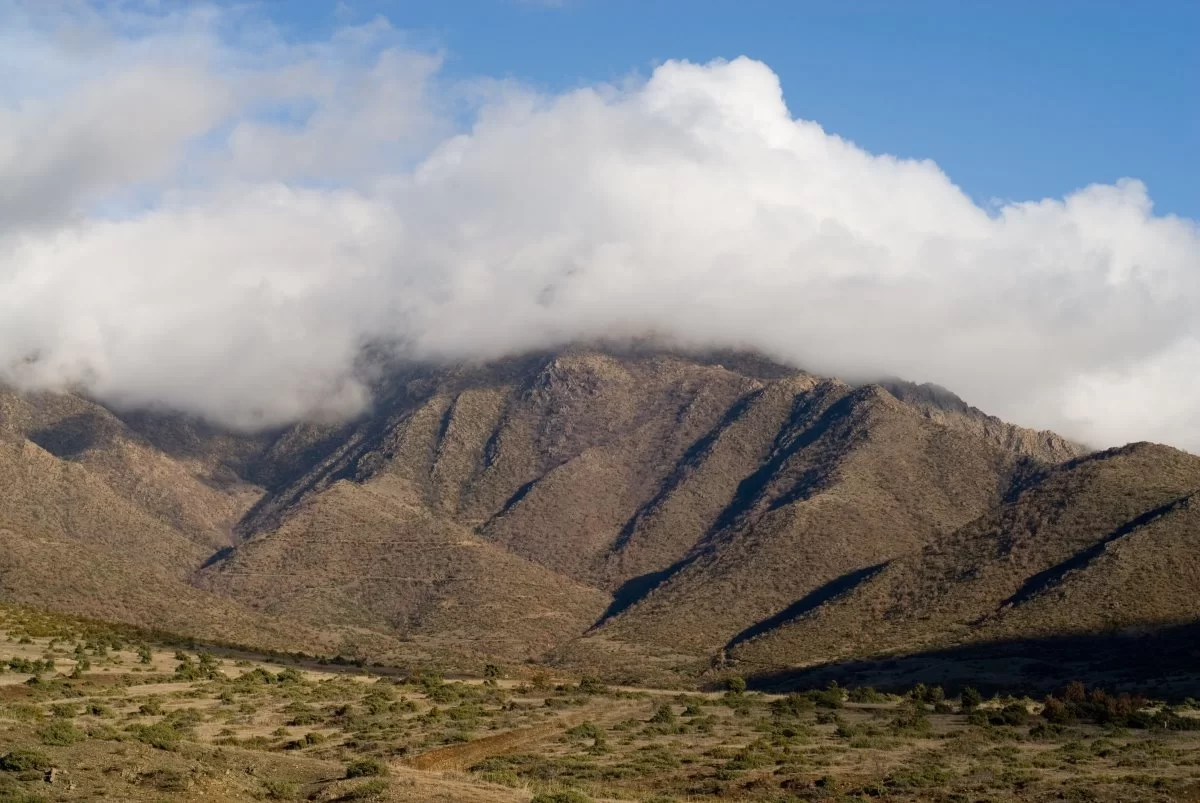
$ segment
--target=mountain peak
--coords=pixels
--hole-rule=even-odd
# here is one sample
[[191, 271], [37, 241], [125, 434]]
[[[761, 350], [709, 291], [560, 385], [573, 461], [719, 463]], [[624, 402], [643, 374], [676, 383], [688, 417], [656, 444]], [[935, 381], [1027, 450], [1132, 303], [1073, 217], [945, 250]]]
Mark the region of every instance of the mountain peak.
[[[311, 423], [259, 434], [230, 433], [170, 414], [117, 412], [78, 397], [0, 395], [6, 413], [0, 431], [25, 450], [9, 473], [29, 486], [0, 500], [18, 559], [28, 572], [51, 554], [67, 562], [68, 585], [50, 583], [34, 595], [68, 609], [146, 622], [138, 589], [157, 588], [163, 605], [212, 599], [248, 637], [279, 640], [273, 621], [292, 621], [305, 633], [359, 632], [384, 653], [407, 638], [431, 654], [483, 652], [516, 661], [544, 655], [585, 668], [663, 671], [656, 655], [670, 654], [671, 671], [702, 672], [718, 654], [777, 664], [854, 651], [963, 637], [965, 611], [991, 622], [992, 609], [961, 599], [922, 618], [944, 588], [969, 589], [972, 572], [996, 572], [995, 561], [1017, 560], [998, 600], [1021, 599], [1022, 582], [1047, 593], [1064, 585], [1029, 577], [1096, 545], [1072, 530], [1044, 549], [1039, 515], [1094, 522], [1088, 533], [1133, 528], [1112, 542], [1136, 546], [1148, 527], [1176, 526], [1192, 508], [1172, 502], [1194, 489], [1195, 457], [1148, 443], [1086, 457], [1060, 437], [1015, 427], [974, 408], [943, 388], [891, 380], [857, 387], [743, 354], [690, 355], [645, 347], [621, 351], [580, 347], [483, 364], [397, 364], [381, 377], [379, 401], [368, 415], [343, 424]], [[809, 619], [835, 622], [843, 609], [858, 618], [887, 610], [895, 628], [862, 626], [863, 636], [830, 643], [807, 630]], [[90, 565], [116, 565], [111, 582], [89, 581]], [[220, 623], [208, 617], [199, 624], [209, 636], [230, 635]], [[10, 598], [33, 599], [30, 586], [9, 584]], [[1088, 558], [1087, 569], [1099, 578], [1109, 565]], [[46, 500], [58, 512], [39, 520]], [[68, 496], [61, 468], [73, 472]], [[1098, 578], [1089, 587], [1115, 593]]]

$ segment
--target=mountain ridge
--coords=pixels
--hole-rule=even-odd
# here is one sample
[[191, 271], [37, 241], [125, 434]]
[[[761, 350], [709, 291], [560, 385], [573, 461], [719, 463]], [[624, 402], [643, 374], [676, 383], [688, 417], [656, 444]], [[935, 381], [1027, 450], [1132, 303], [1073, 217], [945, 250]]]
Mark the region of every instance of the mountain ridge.
[[[858, 386], [777, 365], [757, 355], [717, 354], [700, 357], [649, 348], [604, 350], [577, 347], [480, 364], [395, 363], [380, 372], [371, 413], [345, 423], [306, 423], [262, 433], [234, 433], [164, 411], [119, 411], [75, 395], [0, 393], [0, 434], [49, 467], [23, 481], [27, 492], [7, 497], [8, 539], [28, 537], [38, 486], [52, 487], [54, 471], [79, 472], [82, 509], [124, 510], [117, 519], [87, 512], [98, 523], [82, 547], [131, 587], [147, 572], [181, 627], [190, 617], [170, 596], [221, 611], [243, 637], [280, 643], [278, 622], [331, 649], [541, 661], [635, 677], [664, 672], [696, 677], [727, 666], [762, 671], [991, 638], [1083, 631], [1104, 623], [1062, 592], [1133, 606], [1128, 625], [1156, 626], [1186, 619], [1191, 578], [1164, 580], [1159, 602], [1135, 605], [1112, 579], [1129, 571], [1108, 559], [1109, 549], [1130, 551], [1140, 563], [1179, 552], [1195, 506], [1184, 497], [1200, 486], [1200, 459], [1165, 447], [1135, 445], [1093, 454], [1052, 433], [1021, 429], [974, 408], [944, 388], [892, 379]], [[147, 623], [133, 592], [87, 581], [83, 565], [65, 572], [79, 581], [39, 595], [25, 583], [0, 579], [3, 597]], [[973, 599], [971, 571], [1003, 577], [1013, 613], [987, 618], [997, 606], [961, 603], [975, 618], [919, 618], [943, 586]], [[1042, 548], [1030, 541], [1030, 511], [1056, 509], [1071, 526], [1048, 527], [1059, 545]], [[6, 576], [45, 570], [45, 558], [12, 550]], [[1099, 540], [1119, 527], [1118, 506], [1138, 538]], [[195, 616], [201, 632], [225, 637], [217, 617]], [[992, 564], [1025, 555], [1009, 575]], [[1013, 537], [1016, 551], [981, 546]], [[1059, 565], [1090, 549], [1096, 553], [1079, 565]], [[132, 559], [174, 549], [155, 564]], [[977, 567], [955, 569], [972, 554]]]

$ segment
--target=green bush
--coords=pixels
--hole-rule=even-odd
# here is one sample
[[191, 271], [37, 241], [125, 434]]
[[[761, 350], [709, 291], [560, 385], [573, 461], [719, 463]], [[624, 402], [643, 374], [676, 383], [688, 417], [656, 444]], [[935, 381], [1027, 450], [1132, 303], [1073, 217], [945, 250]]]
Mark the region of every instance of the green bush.
[[1017, 726], [1023, 725], [1027, 724], [1029, 717], [1028, 709], [1021, 703], [1014, 702], [1007, 705], [1001, 710], [1000, 715], [1003, 724]]
[[583, 739], [590, 739], [600, 741], [604, 739], [604, 733], [599, 727], [588, 721], [571, 728], [566, 731], [567, 735], [573, 737]]
[[73, 718], [80, 712], [74, 703], [61, 703], [52, 705], [49, 708], [51, 715], [58, 718]]
[[160, 699], [156, 697], [148, 697], [139, 707], [139, 714], [146, 715], [155, 716], [162, 714], [162, 704]]
[[26, 674], [38, 675], [44, 673], [53, 671], [55, 667], [54, 659], [32, 660], [17, 657], [9, 658], [7, 663], [9, 668], [15, 672]]
[[304, 678], [302, 673], [293, 667], [287, 667], [275, 675], [275, 679], [278, 683], [285, 684], [302, 682]]
[[53, 767], [49, 757], [40, 751], [32, 749], [16, 749], [0, 756], [0, 771], [7, 772], [45, 771]]
[[387, 766], [380, 760], [376, 758], [366, 758], [347, 763], [345, 778], [349, 778], [379, 776], [387, 775]]
[[814, 703], [808, 696], [792, 692], [785, 697], [770, 702], [770, 709], [772, 714], [778, 717], [798, 717], [803, 713], [813, 709]]
[[177, 749], [181, 738], [181, 733], [164, 722], [133, 727], [130, 732], [137, 740], [162, 750], [173, 751]]
[[844, 699], [843, 690], [835, 681], [831, 681], [825, 690], [817, 692], [811, 692], [810, 696], [816, 706], [824, 708], [835, 709], [842, 708]]
[[583, 694], [594, 695], [606, 694], [608, 690], [605, 684], [597, 677], [589, 675], [585, 675], [580, 681], [578, 687], [578, 691]]
[[73, 744], [87, 739], [87, 734], [66, 719], [58, 719], [51, 722], [37, 733], [43, 744], [55, 746], [63, 746]]
[[891, 730], [898, 735], [928, 735], [931, 731], [931, 725], [923, 705], [915, 701], [911, 701], [900, 709], [890, 724]]
[[961, 694], [961, 706], [964, 711], [969, 711], [978, 707], [983, 702], [983, 698], [979, 691], [972, 687], [965, 687]]
[[357, 801], [374, 800], [383, 796], [387, 791], [388, 785], [386, 781], [381, 778], [375, 778], [371, 780], [354, 787], [335, 800], [342, 801]]
[[876, 703], [883, 702], [886, 698], [871, 686], [852, 688], [848, 693], [848, 698], [850, 702], [857, 703]]
[[677, 720], [675, 713], [669, 704], [663, 703], [656, 709], [649, 722], [653, 724], [666, 725], [672, 725], [676, 724]]
[[299, 791], [297, 785], [291, 782], [280, 780], [269, 780], [264, 781], [264, 793], [267, 799], [272, 800], [291, 800], [296, 799], [299, 795]]

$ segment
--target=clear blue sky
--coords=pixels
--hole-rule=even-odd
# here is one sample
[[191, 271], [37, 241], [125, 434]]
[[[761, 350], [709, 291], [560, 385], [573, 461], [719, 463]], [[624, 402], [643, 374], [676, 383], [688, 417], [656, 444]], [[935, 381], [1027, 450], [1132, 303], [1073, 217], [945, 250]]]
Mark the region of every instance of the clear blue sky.
[[524, 0], [264, 0], [266, 13], [299, 38], [324, 35], [341, 20], [362, 21], [381, 13], [420, 43], [445, 50], [448, 75], [513, 77], [550, 90], [649, 72], [657, 62], [675, 57], [701, 61], [744, 54], [767, 62], [779, 76], [792, 114], [814, 120], [872, 151], [933, 159], [976, 200], [1057, 197], [1085, 185], [1130, 176], [1146, 181], [1158, 212], [1200, 217], [1200, 1], [1068, 0], [848, 0], [844, 1], [564, 0], [557, 4]]

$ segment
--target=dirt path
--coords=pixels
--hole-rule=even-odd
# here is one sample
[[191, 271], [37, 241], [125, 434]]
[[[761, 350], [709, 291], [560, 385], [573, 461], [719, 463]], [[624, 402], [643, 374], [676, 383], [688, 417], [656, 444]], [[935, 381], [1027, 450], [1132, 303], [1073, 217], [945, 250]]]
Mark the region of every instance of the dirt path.
[[507, 731], [467, 742], [427, 751], [405, 762], [407, 766], [421, 770], [464, 770], [490, 757], [517, 751], [558, 735], [567, 729], [584, 722], [587, 718], [585, 712], [579, 711], [551, 722], [529, 727]]

